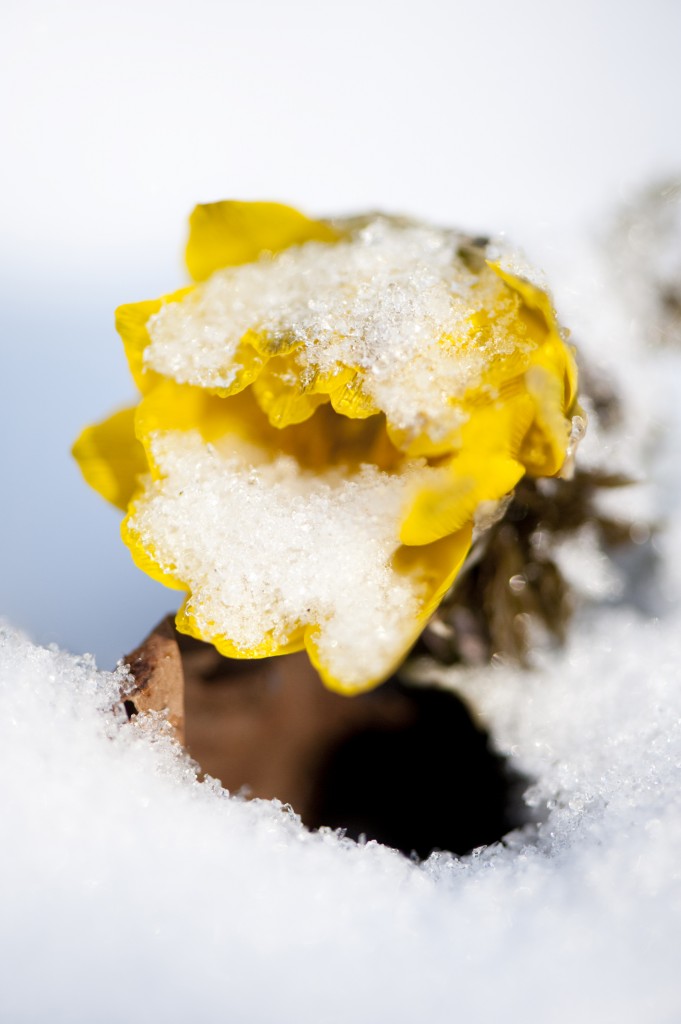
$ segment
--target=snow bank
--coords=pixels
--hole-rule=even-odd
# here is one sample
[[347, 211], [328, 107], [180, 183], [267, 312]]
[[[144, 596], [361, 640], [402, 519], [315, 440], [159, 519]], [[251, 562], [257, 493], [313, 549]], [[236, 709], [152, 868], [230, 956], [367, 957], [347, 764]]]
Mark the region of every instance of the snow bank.
[[89, 660], [41, 649], [6, 630], [0, 651], [3, 848], [0, 1017], [8, 1021], [223, 1021], [519, 1020], [529, 1012], [549, 1021], [672, 1021], [681, 1009], [677, 964], [681, 927], [681, 786], [680, 621], [646, 622], [627, 611], [610, 611], [581, 624], [566, 655], [530, 677], [501, 669], [467, 682], [504, 752], [537, 780], [530, 797], [549, 806], [547, 821], [537, 830], [460, 860], [440, 853], [421, 866], [375, 844], [359, 846], [330, 834], [310, 835], [285, 808], [265, 802], [247, 803], [195, 778], [193, 768], [164, 734], [162, 721], [131, 728], [109, 711], [120, 679], [97, 671]]

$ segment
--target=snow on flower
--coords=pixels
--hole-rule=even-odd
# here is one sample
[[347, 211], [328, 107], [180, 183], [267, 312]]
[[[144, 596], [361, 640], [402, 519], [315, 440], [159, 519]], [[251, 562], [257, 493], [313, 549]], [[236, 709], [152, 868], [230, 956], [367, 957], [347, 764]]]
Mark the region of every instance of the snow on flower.
[[85, 478], [99, 493], [126, 511], [122, 534], [137, 564], [151, 576], [188, 594], [177, 616], [177, 628], [209, 642], [230, 657], [260, 657], [306, 649], [327, 686], [353, 693], [380, 683], [398, 666], [455, 579], [470, 548], [475, 522], [527, 475], [552, 476], [562, 472], [569, 446], [572, 419], [577, 413], [575, 367], [546, 291], [502, 262], [489, 260], [484, 241], [398, 218], [379, 216], [318, 222], [280, 204], [224, 202], [197, 207], [192, 217], [186, 261], [196, 284], [159, 300], [120, 307], [116, 320], [141, 401], [83, 432], [73, 448]]

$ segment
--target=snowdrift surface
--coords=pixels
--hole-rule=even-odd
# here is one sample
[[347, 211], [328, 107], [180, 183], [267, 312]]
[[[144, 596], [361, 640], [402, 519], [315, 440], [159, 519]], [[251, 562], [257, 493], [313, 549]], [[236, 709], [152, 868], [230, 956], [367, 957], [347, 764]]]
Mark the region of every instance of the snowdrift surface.
[[[527, 799], [546, 810], [542, 826], [460, 860], [440, 853], [420, 866], [377, 844], [357, 845], [331, 834], [310, 835], [285, 808], [265, 802], [248, 804], [210, 783], [197, 783], [194, 769], [167, 737], [160, 719], [129, 726], [111, 712], [121, 677], [97, 671], [91, 660], [37, 647], [6, 628], [0, 642], [0, 738], [2, 853], [0, 936], [0, 1020], [11, 1022], [274, 1021], [517, 1021], [672, 1022], [681, 1018], [678, 952], [681, 942], [681, 601], [681, 536], [675, 448], [681, 440], [681, 418], [675, 393], [681, 370], [677, 354], [642, 352], [631, 344], [618, 357], [627, 401], [637, 424], [622, 442], [652, 474], [646, 497], [665, 526], [656, 542], [662, 568], [652, 591], [639, 582], [638, 607], [614, 599], [584, 608], [564, 653], [544, 656], [537, 673], [518, 673], [503, 667], [453, 680], [478, 709], [512, 764], [537, 780]], [[609, 593], [598, 558], [586, 549], [572, 558], [588, 594]], [[596, 341], [614, 325], [594, 318], [588, 328]], [[665, 431], [654, 429], [639, 410], [654, 410]]]

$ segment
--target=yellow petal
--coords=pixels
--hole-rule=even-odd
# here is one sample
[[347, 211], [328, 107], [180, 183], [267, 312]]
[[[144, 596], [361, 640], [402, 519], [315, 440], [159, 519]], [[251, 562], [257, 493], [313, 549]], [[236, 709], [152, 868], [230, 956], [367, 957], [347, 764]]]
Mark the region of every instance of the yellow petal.
[[275, 356], [270, 360], [253, 385], [253, 392], [259, 405], [268, 418], [271, 425], [281, 429], [306, 421], [314, 414], [318, 407], [330, 401], [328, 395], [316, 393], [305, 385], [304, 377], [293, 356]]
[[274, 357], [254, 385], [254, 390], [259, 403], [274, 426], [285, 427], [309, 419], [319, 406], [330, 401], [335, 413], [347, 419], [367, 419], [379, 414], [379, 408], [363, 389], [363, 375], [353, 368], [339, 367], [331, 373], [322, 373], [314, 370], [302, 369], [295, 357], [295, 349], [291, 348], [286, 355]]
[[125, 510], [136, 489], [139, 475], [148, 470], [144, 449], [136, 438], [134, 429], [135, 407], [119, 411], [100, 423], [86, 428], [80, 435], [73, 446], [72, 452], [87, 483], [108, 501], [120, 508]]
[[428, 621], [457, 577], [471, 546], [472, 534], [472, 524], [468, 523], [462, 529], [430, 544], [414, 547], [404, 545], [398, 549], [394, 559], [394, 567], [399, 572], [413, 575], [426, 586], [426, 595], [419, 613], [418, 620], [414, 627], [413, 642], [417, 639]]
[[551, 299], [547, 292], [521, 277], [501, 269], [499, 264], [490, 262], [489, 266], [506, 284], [520, 295], [527, 309], [538, 315], [544, 323], [547, 333], [545, 354], [548, 350], [548, 356], [556, 372], [564, 377], [564, 406], [566, 414], [570, 415], [576, 403], [577, 381], [577, 368], [573, 350], [566, 343], [564, 335], [561, 331]]
[[400, 538], [404, 544], [419, 545], [430, 543], [459, 530], [472, 520], [480, 502], [498, 500], [510, 492], [524, 475], [525, 469], [519, 459], [519, 453], [534, 416], [534, 405], [529, 395], [521, 395], [505, 403], [496, 402], [485, 409], [477, 409], [461, 430], [461, 449], [431, 474], [428, 484], [420, 489], [407, 511], [400, 532]]
[[160, 564], [153, 551], [145, 547], [136, 531], [131, 528], [130, 523], [135, 513], [135, 501], [129, 505], [128, 513], [121, 524], [121, 536], [124, 543], [128, 548], [135, 565], [151, 578], [169, 588], [186, 592], [189, 587], [174, 573], [174, 567]]
[[318, 643], [319, 627], [311, 626], [305, 630], [304, 644], [312, 663], [327, 687], [341, 694], [349, 696], [372, 689], [390, 677], [399, 667], [425, 627], [427, 622], [456, 578], [470, 549], [472, 530], [469, 524], [456, 533], [424, 546], [414, 547], [401, 546], [393, 558], [393, 567], [396, 573], [412, 577], [415, 585], [424, 591], [421, 606], [410, 630], [401, 636], [399, 644], [387, 655], [382, 672], [357, 684], [349, 684], [334, 676], [321, 658]]
[[[160, 378], [156, 386], [144, 397], [136, 409], [135, 432], [145, 448], [152, 476], [158, 477], [151, 450], [150, 437], [157, 431], [198, 430], [205, 441], [214, 442], [231, 435], [267, 450], [274, 455], [281, 453], [292, 456], [306, 469], [320, 470], [339, 464], [355, 467], [371, 461], [382, 469], [394, 470], [404, 457], [392, 445], [387, 435], [384, 416], [380, 415], [363, 420], [354, 420], [338, 415], [328, 403], [319, 405], [310, 420], [281, 427], [272, 425], [258, 403], [254, 386], [224, 400], [198, 387], [178, 384], [170, 379]], [[325, 396], [311, 396], [323, 400]]]
[[147, 459], [153, 477], [158, 478], [158, 470], [154, 463], [151, 447], [152, 436], [157, 432], [198, 430], [206, 442], [214, 442], [230, 434], [244, 440], [266, 446], [271, 445], [273, 431], [257, 404], [250, 388], [228, 399], [221, 398], [202, 388], [178, 384], [171, 379], [159, 378], [156, 386], [143, 397], [136, 410], [135, 431], [147, 454]]
[[363, 373], [347, 368], [343, 374], [344, 379], [340, 382], [334, 382], [329, 393], [334, 410], [341, 415], [353, 419], [364, 419], [376, 415], [381, 411], [375, 402], [364, 389]]
[[122, 305], [116, 310], [115, 317], [116, 329], [121, 337], [131, 373], [137, 387], [144, 395], [158, 380], [159, 375], [144, 366], [143, 353], [150, 341], [147, 324], [151, 316], [158, 312], [163, 305], [181, 300], [193, 290], [193, 285], [154, 300]]
[[196, 206], [190, 218], [190, 234], [186, 252], [187, 267], [193, 279], [198, 281], [205, 280], [217, 269], [254, 261], [264, 252], [276, 253], [290, 246], [312, 241], [332, 242], [337, 240], [338, 234], [331, 226], [323, 222], [310, 219], [295, 209], [280, 203], [224, 201]]
[[208, 387], [203, 390], [223, 398], [228, 398], [242, 391], [256, 380], [269, 360], [261, 354], [254, 344], [257, 335], [249, 329], [240, 341], [231, 359], [232, 365], [235, 372], [234, 378], [229, 387]]
[[528, 392], [534, 400], [536, 409], [535, 420], [525, 439], [519, 454], [519, 458], [529, 474], [536, 476], [552, 476], [559, 472], [565, 460], [571, 424], [564, 414], [565, 402], [565, 379], [539, 364], [530, 368], [526, 375]]
[[418, 545], [430, 543], [459, 529], [472, 520], [479, 503], [487, 501], [495, 501], [512, 491], [524, 474], [524, 467], [517, 461], [500, 452], [484, 459], [484, 471], [480, 463], [473, 458], [454, 460], [447, 475], [442, 478], [439, 486], [422, 490], [412, 505], [400, 531], [400, 538], [404, 543]]
[[387, 430], [390, 440], [394, 447], [410, 458], [423, 458], [436, 460], [449, 454], [460, 447], [461, 428], [457, 427], [449, 432], [434, 439], [429, 433], [427, 429], [423, 428], [416, 434], [413, 429], [406, 430], [396, 425], [388, 419]]
[[211, 642], [223, 656], [238, 659], [257, 659], [294, 653], [304, 649], [304, 627], [297, 628], [289, 637], [286, 643], [281, 644], [276, 642], [271, 636], [266, 636], [258, 646], [246, 649], [236, 646], [226, 635], [218, 633], [207, 635], [205, 630], [200, 630], [188, 606], [187, 599], [176, 615], [176, 625], [179, 631], [200, 640]]
[[498, 262], [487, 261], [490, 268], [514, 291], [518, 293], [527, 307], [540, 313], [546, 324], [551, 329], [558, 330], [556, 315], [549, 294], [525, 278], [503, 269]]
[[276, 337], [264, 331], [256, 331], [251, 329], [247, 333], [246, 338], [260, 355], [268, 359], [273, 356], [286, 356], [300, 346], [301, 342], [292, 332], [286, 332], [278, 333]]

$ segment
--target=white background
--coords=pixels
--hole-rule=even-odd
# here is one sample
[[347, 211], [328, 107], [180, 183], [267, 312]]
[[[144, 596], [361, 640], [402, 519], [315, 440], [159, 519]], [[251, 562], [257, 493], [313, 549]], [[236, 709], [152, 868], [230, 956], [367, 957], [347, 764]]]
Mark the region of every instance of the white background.
[[130, 648], [177, 599], [136, 571], [118, 537], [117, 514], [84, 486], [67, 452], [80, 428], [134, 397], [112, 321], [114, 306], [169, 291], [181, 284], [186, 217], [195, 203], [229, 197], [282, 199], [317, 215], [382, 207], [480, 231], [506, 231], [549, 269], [560, 264], [574, 236], [597, 230], [608, 212], [641, 184], [681, 168], [681, 4], [668, 0], [601, 2], [351, 2], [336, 6], [307, 3], [122, 0], [115, 4], [6, 2], [0, 36], [3, 159], [0, 165], [0, 255], [1, 433], [0, 612], [41, 641], [54, 640], [75, 650], [94, 650], [105, 665]]

